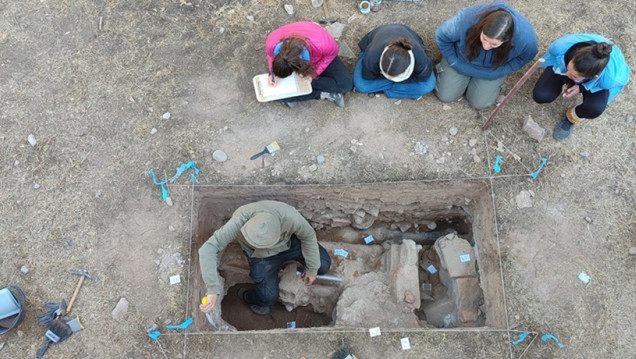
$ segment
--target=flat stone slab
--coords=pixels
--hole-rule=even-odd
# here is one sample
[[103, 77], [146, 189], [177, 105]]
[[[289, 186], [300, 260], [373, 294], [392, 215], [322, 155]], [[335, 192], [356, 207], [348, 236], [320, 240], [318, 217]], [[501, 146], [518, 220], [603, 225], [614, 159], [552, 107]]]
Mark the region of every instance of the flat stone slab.
[[449, 235], [442, 237], [436, 241], [434, 247], [440, 259], [441, 266], [447, 270], [449, 275], [452, 278], [467, 277], [477, 277], [476, 262], [474, 254], [474, 249], [467, 240], [457, 237], [456, 234], [449, 234]]

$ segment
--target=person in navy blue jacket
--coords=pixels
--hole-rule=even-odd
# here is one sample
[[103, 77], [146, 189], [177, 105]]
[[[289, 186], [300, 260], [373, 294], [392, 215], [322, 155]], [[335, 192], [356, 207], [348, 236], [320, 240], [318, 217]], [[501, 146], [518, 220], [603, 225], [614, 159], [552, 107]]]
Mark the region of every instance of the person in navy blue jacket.
[[379, 26], [368, 33], [360, 40], [358, 45], [361, 50], [354, 72], [353, 80], [356, 92], [367, 93], [384, 92], [388, 98], [410, 98], [415, 99], [432, 91], [435, 85], [435, 76], [432, 70], [432, 63], [420, 36], [407, 26], [400, 24], [388, 24]]
[[505, 2], [498, 1], [493, 3], [478, 4], [462, 9], [453, 17], [441, 24], [435, 32], [435, 37], [443, 59], [436, 67], [437, 78], [436, 95], [443, 102], [457, 101], [464, 95], [473, 108], [482, 109], [492, 105], [499, 94], [506, 75], [519, 69], [532, 60], [538, 52], [536, 33], [527, 19]]
[[561, 95], [566, 98], [570, 98], [582, 93], [582, 102], [566, 110], [566, 115], [553, 131], [554, 138], [561, 141], [570, 137], [574, 125], [585, 119], [592, 119], [601, 115], [607, 106], [628, 82], [630, 70], [620, 49], [605, 37], [593, 34], [570, 34], [560, 38], [550, 45], [547, 52], [543, 57], [545, 61], [541, 66], [546, 68], [535, 85], [533, 92], [533, 99], [538, 103], [545, 103], [552, 102]]

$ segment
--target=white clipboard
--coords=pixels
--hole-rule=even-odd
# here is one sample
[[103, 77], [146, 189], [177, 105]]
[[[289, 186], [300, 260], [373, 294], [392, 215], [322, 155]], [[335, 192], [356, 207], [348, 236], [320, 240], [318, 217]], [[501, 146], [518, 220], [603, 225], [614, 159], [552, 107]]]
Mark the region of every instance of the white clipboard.
[[267, 73], [257, 75], [253, 77], [253, 83], [256, 97], [259, 102], [266, 102], [304, 95], [308, 94], [312, 92], [311, 79], [297, 76], [295, 72], [285, 78], [279, 78], [276, 85], [272, 87], [268, 85], [270, 75]]

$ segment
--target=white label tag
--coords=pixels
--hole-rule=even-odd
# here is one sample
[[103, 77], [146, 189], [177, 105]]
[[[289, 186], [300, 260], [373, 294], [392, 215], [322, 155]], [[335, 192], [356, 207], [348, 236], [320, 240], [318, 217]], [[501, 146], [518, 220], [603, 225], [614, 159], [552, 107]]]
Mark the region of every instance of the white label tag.
[[381, 332], [380, 327], [376, 327], [374, 328], [370, 328], [369, 331], [370, 336], [373, 337], [381, 335]]
[[402, 350], [407, 350], [411, 349], [410, 342], [408, 337], [404, 337], [406, 338], [401, 338], [401, 342]]
[[180, 275], [169, 276], [170, 284], [172, 285], [180, 283]]

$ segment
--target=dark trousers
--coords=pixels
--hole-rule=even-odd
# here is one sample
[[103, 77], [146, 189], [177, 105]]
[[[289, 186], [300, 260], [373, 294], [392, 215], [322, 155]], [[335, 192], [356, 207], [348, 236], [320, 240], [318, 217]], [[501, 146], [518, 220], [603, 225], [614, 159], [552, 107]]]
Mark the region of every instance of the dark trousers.
[[[553, 68], [548, 66], [542, 73], [533, 90], [533, 98], [536, 103], [548, 103], [552, 102], [561, 95], [563, 85], [573, 86], [574, 82], [566, 76], [554, 73]], [[606, 108], [609, 95], [609, 90], [603, 90], [593, 93], [587, 90], [581, 84], [579, 88], [583, 98], [583, 102], [574, 108], [577, 116], [582, 119], [592, 119], [601, 115]]]
[[351, 91], [353, 87], [353, 81], [351, 75], [342, 61], [337, 55], [334, 59], [320, 75], [320, 76], [312, 81], [312, 92], [306, 95], [289, 98], [282, 100], [285, 102], [294, 102], [315, 99], [320, 99], [321, 92], [336, 93], [342, 93]]
[[[300, 241], [294, 236], [292, 236], [290, 249], [273, 256], [265, 258], [253, 258], [247, 257], [250, 268], [250, 276], [256, 285], [256, 289], [247, 291], [246, 295], [247, 303], [260, 306], [270, 306], [276, 303], [279, 296], [279, 278], [278, 273], [285, 262], [292, 261], [296, 261], [306, 266], [305, 260], [302, 254]], [[317, 274], [324, 274], [328, 272], [331, 264], [331, 260], [328, 253], [322, 246], [318, 245], [319, 249], [321, 264]]]

